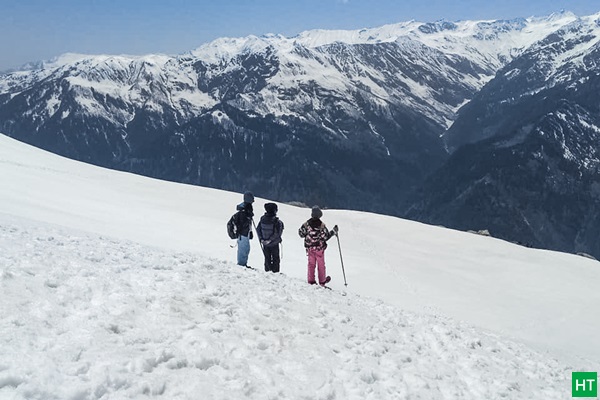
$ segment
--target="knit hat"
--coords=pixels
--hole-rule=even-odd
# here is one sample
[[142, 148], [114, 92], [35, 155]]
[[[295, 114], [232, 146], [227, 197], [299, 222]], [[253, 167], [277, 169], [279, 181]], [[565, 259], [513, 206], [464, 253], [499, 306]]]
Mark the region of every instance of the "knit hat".
[[313, 206], [312, 209], [311, 214], [312, 218], [318, 219], [322, 217], [323, 214], [321, 210], [318, 206]]
[[276, 214], [278, 210], [277, 204], [273, 203], [266, 203], [264, 206], [266, 212], [270, 214]]
[[253, 203], [254, 201], [254, 196], [252, 192], [248, 191], [244, 193], [243, 198], [245, 203]]

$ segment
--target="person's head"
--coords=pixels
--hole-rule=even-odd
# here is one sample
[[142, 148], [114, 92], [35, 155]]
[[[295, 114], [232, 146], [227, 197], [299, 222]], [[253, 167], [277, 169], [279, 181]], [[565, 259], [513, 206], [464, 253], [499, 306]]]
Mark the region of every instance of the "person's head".
[[250, 204], [254, 202], [254, 196], [252, 192], [248, 191], [244, 193], [243, 198], [245, 203], [249, 203]]
[[277, 213], [278, 209], [277, 204], [273, 203], [266, 203], [264, 206], [265, 210], [267, 214], [275, 215]]
[[311, 217], [315, 219], [319, 219], [321, 218], [323, 214], [321, 210], [318, 206], [313, 206], [311, 212]]

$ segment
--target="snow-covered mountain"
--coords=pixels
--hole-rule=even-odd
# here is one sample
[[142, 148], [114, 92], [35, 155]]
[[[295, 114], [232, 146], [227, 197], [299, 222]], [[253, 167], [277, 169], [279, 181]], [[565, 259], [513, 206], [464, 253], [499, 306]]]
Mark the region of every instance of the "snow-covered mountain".
[[409, 192], [448, 157], [440, 136], [455, 119], [458, 108], [470, 100], [495, 75], [496, 71], [537, 41], [577, 19], [574, 14], [564, 13], [547, 17], [506, 21], [410, 22], [354, 31], [307, 31], [295, 37], [270, 36], [220, 39], [178, 57], [155, 55], [140, 57], [67, 55], [0, 77], [0, 129], [13, 137], [75, 159], [170, 180], [236, 190], [251, 187], [262, 195], [282, 200], [295, 200], [399, 214], [399, 205]]
[[[282, 276], [238, 268], [223, 226], [242, 195], [200, 187], [170, 183], [99, 168], [58, 157], [0, 135], [0, 334], [0, 398], [48, 398], [114, 399], [121, 398], [228, 398], [463, 399], [560, 399], [569, 397], [571, 371], [600, 369], [600, 354], [595, 343], [600, 322], [589, 313], [600, 306], [598, 263], [578, 256], [523, 248], [503, 241], [379, 215], [341, 210], [325, 210], [324, 221], [339, 225], [349, 287], [345, 289], [334, 243], [326, 254], [333, 292], [305, 284], [305, 254], [295, 229], [308, 217], [309, 209], [280, 204], [280, 216], [285, 224]], [[260, 252], [253, 248], [250, 261], [258, 267], [262, 262]], [[268, 200], [256, 199], [256, 211]]]
[[[490, 137], [505, 135], [514, 127], [508, 124], [513, 117], [516, 106], [537, 97], [543, 92], [545, 96], [552, 95], [552, 101], [568, 100], [578, 95], [579, 90], [587, 89], [597, 75], [600, 68], [597, 63], [600, 38], [600, 13], [594, 15], [580, 18], [566, 25], [534, 44], [500, 71], [492, 82], [481, 90], [472, 102], [461, 110], [459, 121], [445, 134], [446, 141], [451, 148], [455, 149], [465, 144], [484, 140]], [[467, 125], [479, 116], [473, 111], [486, 101], [493, 108], [486, 116], [486, 120], [479, 121], [477, 129]], [[528, 108], [521, 113], [532, 119], [538, 118], [539, 111]], [[490, 122], [493, 113], [496, 118], [504, 118], [499, 121], [493, 120], [494, 124]], [[522, 121], [513, 121], [514, 126]], [[583, 154], [573, 154], [578, 157]]]
[[600, 13], [572, 22], [535, 44], [504, 68], [460, 111], [457, 122], [443, 135], [450, 149], [458, 149], [443, 167], [429, 178], [409, 216], [430, 223], [442, 224], [459, 229], [488, 229], [495, 235], [539, 247], [571, 252], [584, 252], [600, 257], [600, 109]]
[[0, 77], [0, 129], [12, 137], [78, 160], [163, 179], [239, 191], [251, 188], [258, 194], [272, 199], [380, 212], [463, 229], [488, 229], [496, 236], [534, 246], [572, 252], [586, 252], [600, 258], [598, 239], [598, 135], [600, 113], [598, 109], [598, 35], [600, 14], [582, 17], [565, 12], [545, 17], [504, 21], [408, 22], [354, 31], [308, 31], [290, 38], [277, 35], [222, 38], [180, 56], [92, 56], [69, 54]]

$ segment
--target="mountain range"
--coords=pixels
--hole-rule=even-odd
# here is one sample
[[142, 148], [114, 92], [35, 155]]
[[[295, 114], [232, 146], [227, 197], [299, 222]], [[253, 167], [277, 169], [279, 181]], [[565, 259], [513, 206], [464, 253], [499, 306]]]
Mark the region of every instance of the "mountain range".
[[598, 162], [598, 38], [600, 14], [584, 17], [565, 12], [545, 17], [500, 21], [408, 22], [354, 31], [308, 31], [290, 38], [277, 35], [222, 38], [182, 55], [117, 56], [68, 54], [0, 76], [0, 130], [13, 137], [64, 156], [94, 164], [168, 180], [238, 191], [250, 189], [261, 196], [278, 200], [381, 212], [461, 229], [489, 229], [492, 235], [531, 245], [600, 256], [596, 226], [600, 226]]
[[452, 153], [444, 166], [427, 179], [409, 213], [410, 217], [431, 223], [448, 225], [460, 229], [484, 229], [492, 226], [497, 236], [532, 246], [600, 255], [600, 96], [600, 19], [596, 16], [580, 19], [558, 30], [530, 47], [520, 56], [498, 71], [495, 77], [462, 109], [453, 125], [444, 135], [445, 142]]

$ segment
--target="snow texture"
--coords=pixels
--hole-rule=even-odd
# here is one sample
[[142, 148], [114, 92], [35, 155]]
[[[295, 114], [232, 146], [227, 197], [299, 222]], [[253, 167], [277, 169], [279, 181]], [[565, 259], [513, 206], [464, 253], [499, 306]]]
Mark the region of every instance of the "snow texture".
[[[598, 347], [594, 345], [600, 322], [589, 314], [600, 307], [598, 262], [566, 254], [528, 249], [498, 240], [368, 213], [324, 210], [324, 222], [339, 225], [349, 287], [344, 287], [335, 241], [326, 252], [333, 291], [305, 284], [305, 256], [296, 229], [311, 211], [282, 204], [278, 215], [286, 223], [282, 275], [236, 267], [224, 226], [242, 195], [215, 190], [169, 183], [74, 162], [31, 147], [0, 135], [0, 372], [0, 399], [104, 399], [142, 398], [194, 399], [568, 399], [571, 371], [600, 369]], [[250, 261], [258, 268], [262, 258], [254, 242]], [[258, 215], [265, 200], [257, 198], [255, 205]]]

